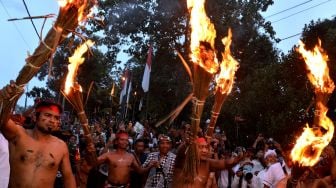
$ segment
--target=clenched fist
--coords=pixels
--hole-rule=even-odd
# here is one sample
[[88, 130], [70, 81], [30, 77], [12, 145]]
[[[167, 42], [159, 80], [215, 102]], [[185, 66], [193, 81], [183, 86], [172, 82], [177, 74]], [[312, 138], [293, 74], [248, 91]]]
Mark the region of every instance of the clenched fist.
[[10, 84], [7, 85], [0, 90], [0, 100], [8, 100], [12, 98], [17, 95], [21, 95], [24, 91], [24, 86], [17, 86], [13, 80], [12, 81], [11, 79]]

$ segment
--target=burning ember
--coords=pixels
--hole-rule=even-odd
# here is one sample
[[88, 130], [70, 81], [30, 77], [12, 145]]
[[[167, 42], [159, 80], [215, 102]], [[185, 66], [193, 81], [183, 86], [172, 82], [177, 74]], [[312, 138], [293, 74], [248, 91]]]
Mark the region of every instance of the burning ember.
[[238, 68], [238, 62], [231, 56], [230, 45], [231, 47], [232, 37], [232, 33], [230, 28], [228, 31], [228, 36], [222, 39], [222, 43], [225, 45], [225, 51], [222, 53], [223, 59], [220, 65], [220, 72], [216, 79], [217, 86], [216, 90], [218, 90], [223, 94], [228, 94], [231, 92], [234, 80], [234, 76], [236, 71]]
[[[69, 58], [68, 72], [66, 79], [64, 91], [68, 95], [71, 89], [74, 85], [75, 80], [77, 72], [79, 65], [81, 65], [84, 61], [86, 59], [81, 56], [87, 51], [89, 47], [93, 46], [94, 44], [95, 43], [90, 40], [87, 40], [87, 41], [76, 49], [74, 54], [70, 57]], [[81, 88], [80, 89], [81, 91]]]
[[[326, 104], [330, 95], [333, 91], [335, 86], [333, 82], [329, 76], [329, 70], [327, 65], [328, 57], [323, 51], [321, 47], [321, 42], [319, 39], [319, 44], [315, 46], [313, 51], [309, 51], [305, 50], [305, 46], [300, 40], [298, 50], [302, 55], [309, 70], [308, 77], [315, 89], [316, 101], [315, 117], [314, 122], [315, 126], [321, 126], [319, 127], [310, 128], [307, 124], [307, 126], [302, 134], [297, 141], [296, 144], [291, 152], [291, 157], [293, 161], [298, 163], [304, 166], [311, 166], [315, 165], [318, 161], [323, 149], [327, 146], [332, 139], [333, 138], [334, 128], [333, 122], [326, 116], [328, 109]], [[321, 130], [322, 127], [325, 130]]]
[[200, 67], [204, 68], [208, 72], [212, 74], [217, 72], [218, 68], [218, 61], [214, 49], [214, 41], [216, 37], [216, 31], [213, 25], [210, 20], [207, 16], [204, 6], [205, 0], [187, 0], [187, 5], [190, 12], [191, 37], [191, 45], [190, 43], [191, 52], [190, 56], [193, 63], [198, 63]]

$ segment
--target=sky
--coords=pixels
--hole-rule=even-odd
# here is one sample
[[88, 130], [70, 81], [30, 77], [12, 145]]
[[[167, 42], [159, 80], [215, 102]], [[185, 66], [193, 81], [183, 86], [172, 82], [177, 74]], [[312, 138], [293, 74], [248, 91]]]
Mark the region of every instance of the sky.
[[[0, 88], [8, 84], [11, 79], [15, 79], [23, 66], [28, 53], [32, 54], [34, 49], [38, 46], [39, 40], [30, 20], [14, 21], [9, 22], [8, 19], [13, 18], [19, 18], [28, 16], [22, 0], [0, 0], [0, 23], [1, 27], [0, 32], [0, 39], [2, 47], [0, 51], [0, 55], [1, 59], [0, 64]], [[310, 20], [325, 19], [330, 19], [334, 16], [336, 16], [336, 0], [275, 0], [275, 3], [263, 14], [267, 21], [271, 21], [275, 31], [277, 38], [283, 39], [301, 32], [305, 24], [309, 24]], [[58, 15], [58, 5], [56, 0], [25, 0], [31, 16], [37, 16], [51, 14]], [[300, 35], [284, 40], [277, 44], [274, 45], [285, 53], [293, 47], [298, 42]], [[48, 19], [44, 27], [43, 36], [47, 33], [56, 17]], [[28, 83], [28, 90], [37, 85], [42, 86], [45, 84], [34, 79]], [[39, 33], [40, 33], [43, 21], [44, 20], [33, 20], [36, 26]], [[19, 105], [23, 106], [25, 98], [23, 94], [18, 103]], [[122, 56], [120, 60], [126, 62], [128, 58]], [[273, 16], [272, 15], [290, 8], [291, 8], [293, 8]], [[28, 100], [28, 105], [31, 105], [33, 100]], [[301, 4], [303, 4], [294, 8], [291, 7]]]

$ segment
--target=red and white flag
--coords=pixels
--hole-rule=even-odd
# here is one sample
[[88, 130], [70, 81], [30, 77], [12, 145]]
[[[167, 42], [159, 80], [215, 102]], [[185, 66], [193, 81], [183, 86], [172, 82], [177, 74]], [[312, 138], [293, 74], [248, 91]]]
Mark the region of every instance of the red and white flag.
[[130, 71], [126, 70], [123, 75], [121, 83], [122, 88], [120, 89], [122, 89], [120, 93], [120, 104], [122, 104], [124, 96], [127, 94], [127, 89], [129, 78], [129, 72]]
[[150, 78], [151, 67], [152, 59], [152, 45], [150, 45], [148, 52], [147, 60], [144, 72], [142, 83], [142, 87], [144, 92], [148, 92], [149, 88]]

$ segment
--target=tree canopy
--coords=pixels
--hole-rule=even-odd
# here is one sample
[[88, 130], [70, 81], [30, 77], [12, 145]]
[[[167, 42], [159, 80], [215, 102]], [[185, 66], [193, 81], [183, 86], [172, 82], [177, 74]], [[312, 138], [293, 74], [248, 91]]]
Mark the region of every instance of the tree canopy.
[[[177, 55], [179, 51], [189, 64], [189, 15], [185, 1], [177, 0], [130, 0], [124, 1], [100, 0], [97, 15], [103, 17], [102, 21], [90, 21], [90, 25], [82, 29], [87, 37], [96, 39], [96, 47], [92, 49], [92, 54], [87, 54], [85, 62], [80, 68], [78, 80], [86, 93], [91, 83], [94, 83], [86, 109], [91, 112], [111, 107], [113, 114], [120, 108], [118, 97], [110, 97], [112, 83], [116, 83], [119, 89], [115, 96], [120, 92], [120, 78], [124, 69], [129, 68], [132, 73], [132, 92], [137, 91], [137, 95], [132, 95], [129, 107], [130, 111], [135, 109], [136, 120], [146, 118], [145, 114], [155, 121], [161, 119], [182, 102], [185, 97], [191, 92], [190, 80]], [[251, 1], [243, 0], [228, 1], [208, 0], [206, 4], [206, 10], [209, 17], [214, 24], [217, 32], [217, 36], [215, 44], [219, 56], [224, 47], [220, 40], [227, 35], [228, 27], [233, 29], [232, 54], [238, 61], [240, 65], [236, 76], [234, 89], [224, 104], [217, 124], [231, 136], [248, 143], [253, 135], [258, 132], [262, 132], [285, 142], [291, 141], [296, 132], [301, 130], [307, 121], [311, 121], [313, 114], [312, 102], [314, 96], [309, 82], [307, 78], [305, 65], [300, 55], [293, 49], [286, 55], [281, 54], [280, 50], [274, 47], [274, 43], [278, 42], [271, 24], [264, 19], [261, 13], [273, 4], [272, 0], [255, 0]], [[329, 55], [330, 74], [335, 81], [336, 40], [336, 19], [312, 22], [303, 29], [302, 39], [310, 48], [317, 43], [317, 38], [321, 39], [323, 47]], [[75, 47], [81, 40], [77, 37], [72, 37], [62, 46], [58, 50], [53, 59], [52, 76], [47, 82], [47, 87], [53, 92], [49, 93], [42, 89], [35, 88], [30, 92], [30, 96], [49, 95], [58, 98], [66, 72], [67, 59], [72, 53]], [[141, 82], [150, 44], [153, 48], [152, 68], [149, 92], [145, 95], [141, 88]], [[175, 122], [176, 126], [181, 121], [189, 121], [191, 105], [187, 105]], [[211, 94], [206, 103], [202, 121], [210, 117], [210, 113], [213, 102], [213, 97]], [[330, 112], [334, 112], [336, 99], [334, 94], [330, 100]], [[117, 60], [121, 53], [126, 54], [130, 59], [123, 63]], [[141, 112], [137, 110], [141, 97], [145, 100], [145, 106]], [[38, 75], [42, 80], [47, 74], [47, 66]], [[128, 119], [132, 119], [133, 114], [129, 113]], [[236, 122], [238, 116], [242, 120]]]

